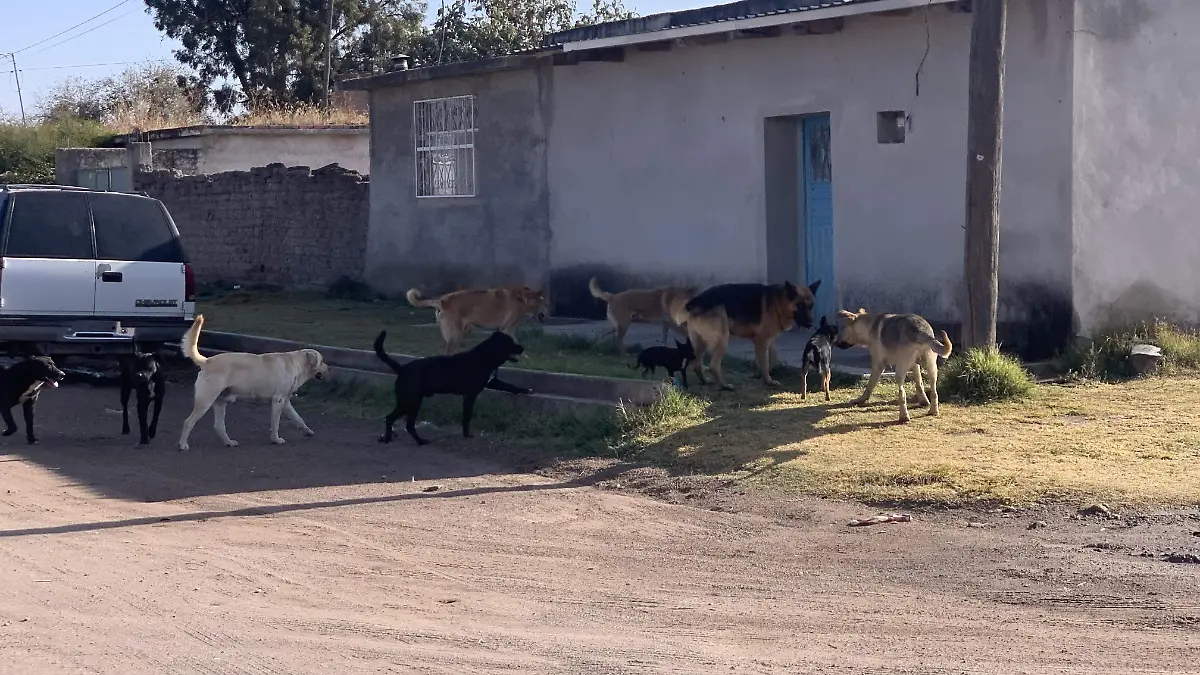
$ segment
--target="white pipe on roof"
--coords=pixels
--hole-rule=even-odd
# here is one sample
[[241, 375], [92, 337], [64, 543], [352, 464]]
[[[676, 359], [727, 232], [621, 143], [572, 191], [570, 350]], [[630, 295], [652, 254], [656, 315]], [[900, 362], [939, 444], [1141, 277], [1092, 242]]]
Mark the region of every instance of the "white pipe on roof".
[[869, 14], [949, 3], [956, 0], [874, 0], [876, 1], [825, 8], [797, 11], [672, 28], [650, 32], [563, 43], [561, 49], [565, 52], [614, 47], [626, 45], [675, 39], [693, 36], [752, 29], [857, 15]]

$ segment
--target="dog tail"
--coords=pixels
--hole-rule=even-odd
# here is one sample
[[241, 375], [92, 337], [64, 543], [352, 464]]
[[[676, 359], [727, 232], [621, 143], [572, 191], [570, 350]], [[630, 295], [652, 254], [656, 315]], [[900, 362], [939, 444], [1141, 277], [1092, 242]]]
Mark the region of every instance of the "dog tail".
[[184, 355], [196, 365], [202, 367], [208, 359], [199, 352], [198, 348], [198, 344], [201, 328], [204, 322], [204, 316], [201, 314], [195, 316], [193, 324], [184, 335], [181, 340], [181, 349]]
[[944, 329], [939, 332], [939, 339], [930, 339], [929, 345], [937, 355], [945, 359], [949, 358], [953, 350], [953, 346], [948, 334]]
[[603, 300], [608, 303], [613, 294], [602, 290], [599, 285], [598, 279], [596, 277], [592, 277], [589, 281], [588, 285], [591, 295], [595, 298]]
[[432, 307], [436, 309], [440, 309], [440, 299], [428, 300], [422, 299], [420, 293], [417, 289], [413, 288], [406, 293], [406, 298], [414, 307]]
[[400, 374], [402, 365], [388, 355], [384, 349], [384, 343], [386, 336], [386, 331], [381, 331], [374, 342], [374, 350], [377, 357], [391, 368], [395, 373]]

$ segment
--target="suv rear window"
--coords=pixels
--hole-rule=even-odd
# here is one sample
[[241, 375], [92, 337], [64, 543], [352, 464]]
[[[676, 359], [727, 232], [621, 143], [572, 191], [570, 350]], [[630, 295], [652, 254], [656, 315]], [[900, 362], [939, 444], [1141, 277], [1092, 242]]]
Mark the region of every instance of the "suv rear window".
[[13, 209], [7, 230], [6, 257], [20, 257], [66, 259], [93, 259], [92, 235], [85, 194], [54, 191], [18, 192], [12, 195]]
[[182, 248], [160, 203], [153, 199], [117, 193], [91, 193], [89, 197], [95, 228], [97, 259], [106, 260], [185, 263]]

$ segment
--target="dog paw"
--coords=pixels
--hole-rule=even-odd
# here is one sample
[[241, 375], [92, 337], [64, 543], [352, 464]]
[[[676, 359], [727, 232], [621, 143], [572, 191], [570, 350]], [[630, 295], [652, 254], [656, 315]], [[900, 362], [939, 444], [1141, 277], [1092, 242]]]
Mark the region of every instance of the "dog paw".
[[418, 446], [423, 446], [428, 444], [431, 442], [430, 441], [422, 439], [417, 441]]
[[764, 381], [767, 386], [779, 386], [780, 383], [776, 380], [772, 379], [767, 379]]
[[151, 427], [148, 431], [148, 437], [152, 439], [155, 438], [156, 434], [156, 429]]
[[148, 439], [141, 439], [137, 444], [137, 446], [141, 447], [150, 445], [150, 443]]
[[225, 442], [226, 447], [238, 447], [239, 443], [236, 441], [231, 439]]
[[910, 418], [906, 415], [905, 416], [901, 416], [898, 420], [899, 424], [907, 424], [910, 422]]
[[276, 438], [271, 439], [271, 443], [278, 445], [286, 444], [286, 440], [281, 437], [278, 437]]
[[29, 445], [35, 445], [39, 443], [38, 439], [34, 438], [30, 438], [26, 440]]
[[526, 388], [520, 392], [521, 394], [530, 395], [534, 393], [532, 389]]
[[181, 452], [189, 450], [190, 446], [186, 443], [180, 443], [177, 449]]
[[14, 428], [12, 429], [8, 429], [4, 431], [2, 435], [6, 437], [15, 434], [17, 430], [18, 429]]
[[381, 435], [377, 440], [377, 442], [386, 444], [391, 442], [392, 439], [386, 436]]
[[855, 399], [850, 403], [855, 406], [863, 406], [867, 404], [868, 400], [859, 398], [860, 399]]
[[131, 432], [130, 428], [126, 427], [121, 430], [122, 435], [127, 435], [131, 433]]
[[315, 436], [315, 432], [310, 429], [305, 429], [303, 432], [304, 436], [309, 437], [313, 437]]

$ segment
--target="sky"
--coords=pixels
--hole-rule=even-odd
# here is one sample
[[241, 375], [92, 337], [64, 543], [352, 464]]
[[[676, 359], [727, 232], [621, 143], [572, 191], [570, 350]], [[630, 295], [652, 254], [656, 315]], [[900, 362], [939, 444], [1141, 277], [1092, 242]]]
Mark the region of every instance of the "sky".
[[[20, 109], [17, 82], [8, 54], [14, 52], [25, 111], [31, 116], [37, 113], [39, 100], [59, 81], [72, 77], [95, 79], [117, 74], [131, 66], [148, 61], [173, 60], [172, 51], [179, 45], [157, 31], [141, 0], [0, 0], [4, 18], [0, 23], [0, 117], [19, 117]], [[720, 0], [626, 0], [626, 6], [642, 15], [714, 4]], [[590, 7], [590, 0], [579, 0], [580, 7]]]

